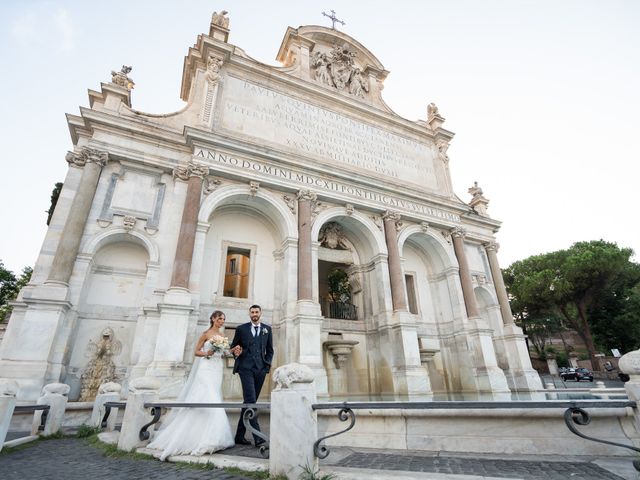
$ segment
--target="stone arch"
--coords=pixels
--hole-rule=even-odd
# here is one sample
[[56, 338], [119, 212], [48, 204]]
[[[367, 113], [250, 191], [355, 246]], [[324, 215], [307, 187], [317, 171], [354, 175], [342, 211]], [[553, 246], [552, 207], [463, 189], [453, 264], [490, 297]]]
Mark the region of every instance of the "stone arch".
[[499, 304], [495, 292], [491, 291], [487, 286], [483, 285], [479, 285], [474, 287], [474, 292], [476, 299], [479, 308], [497, 307]]
[[83, 253], [93, 256], [102, 248], [112, 243], [121, 242], [131, 242], [143, 246], [146, 250], [149, 257], [149, 263], [156, 264], [159, 262], [159, 249], [153, 241], [139, 231], [133, 230], [127, 230], [122, 227], [113, 227], [94, 236], [87, 244]]
[[215, 210], [222, 206], [233, 204], [237, 206], [244, 206], [259, 212], [272, 221], [277, 228], [282, 239], [287, 238], [298, 238], [296, 219], [283, 200], [278, 198], [272, 193], [260, 189], [252, 194], [249, 185], [234, 184], [220, 187], [206, 197], [201, 206], [198, 219], [199, 222], [208, 223]]
[[371, 218], [364, 214], [358, 211], [354, 211], [349, 215], [345, 207], [333, 207], [325, 210], [318, 214], [312, 227], [311, 235], [312, 241], [317, 242], [320, 230], [324, 224], [330, 221], [340, 219], [340, 223], [356, 235], [351, 240], [359, 251], [361, 260], [368, 262], [373, 257], [378, 254], [387, 254], [387, 249], [383, 232], [378, 228]]
[[410, 225], [402, 230], [398, 237], [398, 246], [400, 254], [402, 257], [405, 244], [408, 240], [412, 243], [418, 246], [420, 251], [427, 257], [435, 272], [441, 272], [453, 266], [457, 267], [457, 262], [453, 250], [439, 232], [431, 231], [429, 229], [425, 232], [420, 225]]
[[83, 373], [88, 366], [87, 349], [91, 342], [99, 338], [104, 329], [109, 328], [120, 351], [113, 359], [114, 368], [129, 368], [132, 364], [133, 341], [138, 322], [138, 318], [143, 306], [156, 285], [159, 266], [159, 250], [156, 244], [140, 231], [126, 229], [120, 226], [113, 226], [92, 237], [86, 244], [78, 258], [74, 275], [82, 279], [82, 285], [76, 298], [78, 317], [68, 343], [69, 351], [68, 369], [63, 381], [71, 386], [70, 398], [77, 399], [80, 394]]
[[496, 340], [496, 336], [500, 336], [503, 332], [503, 321], [496, 293], [489, 284], [475, 285], [474, 292], [480, 316], [489, 328], [493, 330], [493, 342], [496, 355], [496, 359], [500, 368], [507, 370], [509, 365], [504, 345], [500, 342]]
[[[312, 226], [311, 238], [314, 243], [313, 252], [313, 285], [314, 299], [321, 303], [324, 316], [328, 316], [330, 308], [327, 292], [327, 276], [330, 269], [336, 266], [331, 264], [343, 264], [338, 268], [348, 273], [352, 292], [351, 304], [357, 309], [351, 311], [343, 317], [331, 317], [333, 318], [354, 319], [355, 315], [361, 320], [382, 310], [384, 305], [384, 295], [376, 286], [386, 284], [385, 279], [388, 274], [386, 262], [380, 260], [388, 254], [383, 233], [369, 216], [361, 212], [355, 211], [347, 211], [346, 207], [331, 207], [318, 214]], [[321, 261], [320, 256], [322, 252], [318, 240], [322, 226], [333, 221], [339, 223], [345, 234], [345, 243], [353, 247], [349, 259], [338, 256], [332, 259], [326, 258]]]

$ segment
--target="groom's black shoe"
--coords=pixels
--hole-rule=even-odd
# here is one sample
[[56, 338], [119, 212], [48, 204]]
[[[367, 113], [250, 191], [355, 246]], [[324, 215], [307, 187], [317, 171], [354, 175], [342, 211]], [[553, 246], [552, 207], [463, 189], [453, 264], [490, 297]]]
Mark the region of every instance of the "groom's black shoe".
[[265, 444], [265, 441], [263, 440], [259, 440], [255, 442], [255, 447], [259, 447]]
[[244, 438], [235, 438], [235, 444], [238, 445], [251, 445], [251, 442], [247, 440]]

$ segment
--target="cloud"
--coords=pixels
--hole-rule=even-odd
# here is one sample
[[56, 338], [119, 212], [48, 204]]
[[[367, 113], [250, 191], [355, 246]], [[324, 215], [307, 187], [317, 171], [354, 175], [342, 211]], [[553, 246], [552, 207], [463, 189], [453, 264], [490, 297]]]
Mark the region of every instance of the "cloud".
[[23, 48], [44, 47], [52, 51], [64, 52], [72, 50], [74, 46], [74, 31], [73, 20], [68, 10], [61, 6], [50, 2], [43, 2], [30, 5], [17, 13], [16, 18], [12, 19], [10, 30], [12, 38]]

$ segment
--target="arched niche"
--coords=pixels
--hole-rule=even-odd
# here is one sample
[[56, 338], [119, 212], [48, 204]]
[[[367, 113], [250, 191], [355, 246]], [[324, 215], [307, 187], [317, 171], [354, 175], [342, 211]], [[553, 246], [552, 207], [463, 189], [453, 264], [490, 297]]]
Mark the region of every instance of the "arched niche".
[[[373, 299], [378, 297], [377, 286], [379, 282], [380, 266], [375, 263], [381, 254], [386, 255], [386, 246], [382, 233], [370, 217], [356, 211], [347, 212], [344, 207], [335, 207], [321, 212], [315, 219], [311, 234], [314, 245], [314, 287], [324, 317], [342, 320], [361, 320], [379, 310], [379, 302]], [[343, 295], [335, 295], [336, 274], [342, 273], [343, 277], [342, 282], [347, 293]], [[326, 239], [326, 229], [330, 229], [332, 237], [335, 241], [333, 245]]]

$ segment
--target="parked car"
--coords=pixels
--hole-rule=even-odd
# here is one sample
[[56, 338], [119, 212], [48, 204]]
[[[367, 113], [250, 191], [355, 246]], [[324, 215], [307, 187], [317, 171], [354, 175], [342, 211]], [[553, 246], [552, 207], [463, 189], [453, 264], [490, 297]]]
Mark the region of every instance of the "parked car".
[[582, 380], [593, 381], [593, 372], [585, 368], [582, 367], [578, 368], [570, 368], [566, 371], [560, 374], [560, 376], [563, 381], [572, 380], [578, 381]]

